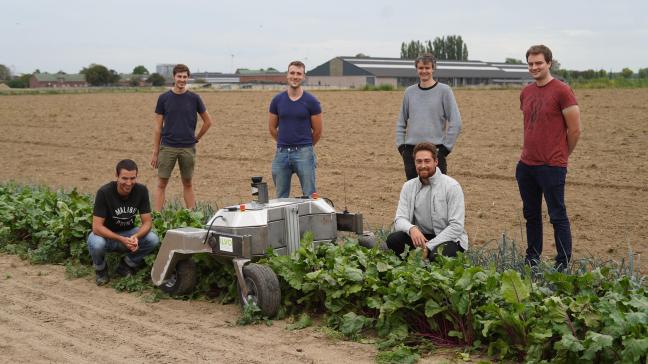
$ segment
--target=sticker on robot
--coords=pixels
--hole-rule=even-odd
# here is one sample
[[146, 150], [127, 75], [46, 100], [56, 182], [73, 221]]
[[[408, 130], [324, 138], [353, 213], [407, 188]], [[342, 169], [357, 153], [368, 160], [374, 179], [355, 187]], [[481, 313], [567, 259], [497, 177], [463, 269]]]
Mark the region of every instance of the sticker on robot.
[[233, 239], [230, 237], [225, 237], [221, 236], [220, 238], [219, 236], [219, 242], [220, 250], [222, 251], [233, 252]]

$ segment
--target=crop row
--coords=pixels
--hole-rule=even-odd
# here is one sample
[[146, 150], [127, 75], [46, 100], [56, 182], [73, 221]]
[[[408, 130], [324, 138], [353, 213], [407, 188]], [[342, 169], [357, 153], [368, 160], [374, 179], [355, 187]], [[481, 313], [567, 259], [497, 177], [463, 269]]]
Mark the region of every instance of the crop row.
[[[419, 251], [407, 252], [401, 257], [376, 249], [365, 249], [349, 238], [334, 244], [313, 245], [307, 235], [296, 253], [290, 256], [276, 256], [271, 252], [260, 262], [270, 266], [281, 279], [283, 303], [281, 315], [301, 315], [303, 321], [308, 321], [308, 314], [323, 314], [327, 325], [352, 339], [375, 334], [386, 360], [416, 360], [418, 349], [434, 346], [461, 347], [503, 359], [530, 362], [617, 362], [628, 363], [645, 362], [648, 351], [648, 291], [641, 280], [607, 266], [602, 266], [575, 274], [566, 274], [548, 269], [531, 272], [528, 268], [504, 269], [496, 260], [468, 254], [453, 258], [440, 257], [430, 264], [422, 260]], [[85, 243], [91, 225], [92, 197], [75, 192], [53, 191], [47, 188], [0, 183], [0, 250], [19, 255], [36, 263], [65, 263], [90, 270], [91, 264]], [[220, 296], [222, 302], [231, 301], [237, 292], [231, 266], [218, 263], [207, 255], [195, 256], [201, 273], [197, 291]], [[185, 226], [201, 226], [212, 209], [205, 205], [202, 210], [190, 211], [173, 207], [154, 215], [154, 228], [161, 237], [170, 229]], [[122, 290], [152, 290], [148, 273], [154, 257], [146, 259], [147, 266], [134, 277], [116, 281], [113, 285]]]

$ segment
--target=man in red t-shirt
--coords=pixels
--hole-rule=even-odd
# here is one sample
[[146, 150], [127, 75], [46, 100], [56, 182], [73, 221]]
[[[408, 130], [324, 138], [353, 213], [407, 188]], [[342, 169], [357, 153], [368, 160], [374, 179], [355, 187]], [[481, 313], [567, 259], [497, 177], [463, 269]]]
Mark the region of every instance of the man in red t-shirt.
[[542, 218], [541, 211], [543, 194], [547, 205], [550, 221], [553, 226], [557, 252], [556, 261], [556, 268], [562, 270], [566, 268], [572, 256], [572, 241], [569, 221], [564, 200], [564, 189], [569, 155], [573, 152], [580, 136], [580, 111], [574, 93], [567, 84], [553, 78], [550, 72], [552, 61], [552, 51], [544, 45], [536, 45], [529, 48], [526, 54], [529, 71], [535, 82], [525, 87], [520, 94], [520, 107], [524, 116], [524, 141], [522, 153], [516, 169], [516, 176], [523, 204], [523, 212], [526, 222], [527, 245], [526, 262], [532, 266], [538, 263], [543, 246]]

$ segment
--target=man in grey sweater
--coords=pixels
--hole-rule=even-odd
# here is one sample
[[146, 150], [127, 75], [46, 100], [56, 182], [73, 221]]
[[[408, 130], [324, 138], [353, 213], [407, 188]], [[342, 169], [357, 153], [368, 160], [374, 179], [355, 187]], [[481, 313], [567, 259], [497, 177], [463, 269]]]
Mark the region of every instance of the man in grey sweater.
[[407, 181], [417, 176], [412, 156], [412, 152], [415, 145], [422, 142], [430, 142], [438, 147], [438, 166], [443, 174], [447, 174], [447, 165], [446, 158], [454, 146], [461, 128], [461, 117], [452, 90], [448, 85], [437, 82], [433, 77], [433, 73], [436, 68], [436, 58], [430, 54], [426, 54], [415, 59], [415, 65], [419, 79], [419, 84], [408, 87], [405, 92], [399, 117], [396, 126], [396, 144], [403, 159]]
[[388, 236], [386, 244], [392, 250], [399, 255], [404, 251], [406, 246], [423, 249], [423, 257], [433, 260], [437, 251], [446, 256], [453, 256], [468, 249], [468, 238], [464, 228], [465, 210], [463, 193], [461, 187], [457, 181], [441, 172], [438, 167], [437, 150], [436, 145], [425, 142], [414, 146], [414, 160], [418, 177], [407, 181], [402, 188], [394, 222], [394, 231]]

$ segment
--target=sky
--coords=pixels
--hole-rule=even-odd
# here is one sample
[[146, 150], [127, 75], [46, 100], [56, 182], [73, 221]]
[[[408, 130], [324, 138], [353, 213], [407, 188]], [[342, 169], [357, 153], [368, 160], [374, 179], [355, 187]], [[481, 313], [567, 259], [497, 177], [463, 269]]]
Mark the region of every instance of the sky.
[[178, 1], [162, 0], [115, 0], [98, 2], [83, 0], [0, 0], [2, 19], [0, 23], [0, 63], [9, 67], [14, 74], [29, 73], [34, 71], [75, 73], [94, 62], [123, 73], [130, 73], [136, 65], [143, 65], [153, 73], [157, 64], [186, 63], [193, 72], [204, 71], [229, 73], [238, 68], [276, 68], [283, 71], [291, 60], [303, 60], [309, 70], [337, 56], [351, 56], [361, 53], [374, 57], [399, 57], [401, 43], [416, 40], [424, 41], [447, 35], [461, 35], [468, 48], [470, 60], [497, 62], [510, 58], [523, 60], [529, 45], [544, 44], [550, 47], [563, 69], [619, 71], [625, 67], [637, 70], [648, 66], [648, 0], [593, 1], [570, 0], [520, 1], [435, 1], [331, 0], [327, 1], [193, 0]]

